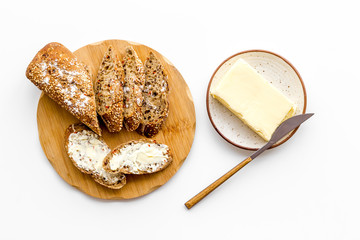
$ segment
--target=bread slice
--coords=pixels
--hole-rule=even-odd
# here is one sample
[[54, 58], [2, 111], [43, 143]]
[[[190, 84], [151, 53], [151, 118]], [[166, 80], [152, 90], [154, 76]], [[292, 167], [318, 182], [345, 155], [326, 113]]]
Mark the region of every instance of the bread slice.
[[144, 99], [143, 104], [141, 109], [143, 117], [137, 131], [141, 134], [149, 138], [155, 136], [159, 131], [169, 113], [169, 106], [168, 95], [169, 91], [167, 79], [168, 79], [167, 75], [164, 68], [160, 62], [152, 52], [151, 52], [145, 63], [145, 85], [143, 91], [143, 95]]
[[126, 53], [123, 62], [123, 66], [125, 75], [124, 86], [124, 125], [128, 131], [132, 131], [137, 129], [140, 123], [142, 116], [141, 112], [141, 108], [143, 101], [142, 91], [144, 86], [145, 80], [144, 68], [142, 63], [137, 54], [131, 46], [126, 48]]
[[53, 42], [48, 44], [38, 52], [27, 68], [26, 73], [27, 78], [36, 85], [39, 89], [43, 91], [51, 98], [99, 135], [101, 135], [101, 130], [98, 123], [93, 85], [90, 73], [87, 67], [77, 59], [73, 53], [60, 43]]
[[106, 144], [103, 139], [89, 129], [83, 124], [72, 124], [66, 129], [65, 136], [65, 148], [68, 155], [70, 159], [73, 163], [80, 171], [84, 173], [89, 174], [93, 177], [95, 181], [102, 185], [112, 189], [119, 189], [123, 187], [126, 183], [126, 178], [124, 174], [120, 173], [110, 173], [106, 172], [103, 168], [103, 161], [107, 154], [111, 152], [110, 148]]
[[137, 141], [131, 141], [123, 144], [117, 147], [106, 156], [103, 163], [103, 166], [106, 171], [112, 173], [139, 174], [147, 174], [157, 172], [166, 168], [172, 161], [172, 156], [170, 152], [170, 148], [164, 144], [160, 144], [153, 140], [141, 140]]
[[104, 122], [110, 132], [118, 132], [122, 129], [123, 123], [123, 90], [124, 72], [120, 62], [117, 56], [114, 51], [112, 46], [109, 47], [104, 56], [100, 66], [95, 84], [95, 90], [97, 109], [98, 114], [100, 115]]

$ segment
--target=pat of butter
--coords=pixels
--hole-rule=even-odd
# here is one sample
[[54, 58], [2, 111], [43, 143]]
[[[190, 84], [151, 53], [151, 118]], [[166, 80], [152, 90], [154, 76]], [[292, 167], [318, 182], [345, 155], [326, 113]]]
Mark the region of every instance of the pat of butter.
[[265, 140], [269, 141], [272, 135], [276, 129], [281, 123], [295, 114], [296, 106], [294, 103], [287, 98], [277, 89], [259, 74], [246, 62], [242, 59], [238, 59], [233, 65], [218, 82], [211, 86], [210, 93], [213, 97], [219, 101], [231, 111], [247, 125]]

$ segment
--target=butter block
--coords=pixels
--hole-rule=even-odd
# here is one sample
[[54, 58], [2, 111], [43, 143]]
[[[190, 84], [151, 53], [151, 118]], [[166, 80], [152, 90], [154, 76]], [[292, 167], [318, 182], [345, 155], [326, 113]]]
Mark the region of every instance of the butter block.
[[266, 141], [269, 141], [276, 128], [284, 121], [294, 115], [296, 110], [296, 105], [259, 74], [247, 62], [242, 59], [238, 59], [233, 65], [218, 82], [213, 84], [210, 89], [210, 94], [219, 101], [239, 118], [248, 126]]

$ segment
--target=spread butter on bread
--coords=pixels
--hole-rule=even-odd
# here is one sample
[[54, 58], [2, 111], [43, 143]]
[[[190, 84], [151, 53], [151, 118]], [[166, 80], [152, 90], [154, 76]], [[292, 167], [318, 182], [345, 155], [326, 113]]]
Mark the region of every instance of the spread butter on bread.
[[107, 144], [105, 143], [103, 139], [89, 129], [83, 124], [72, 124], [66, 129], [65, 136], [65, 148], [68, 155], [71, 160], [76, 167], [82, 172], [91, 175], [95, 181], [102, 185], [112, 189], [119, 189], [123, 187], [126, 183], [126, 178], [124, 174], [120, 173], [110, 173], [104, 170], [103, 165], [103, 160], [111, 151]]
[[105, 158], [103, 164], [105, 170], [112, 173], [137, 174], [147, 174], [157, 172], [162, 170], [166, 168], [172, 161], [172, 157], [170, 149], [167, 145], [158, 143], [153, 140], [140, 140], [138, 141], [132, 141], [122, 144], [109, 153]]

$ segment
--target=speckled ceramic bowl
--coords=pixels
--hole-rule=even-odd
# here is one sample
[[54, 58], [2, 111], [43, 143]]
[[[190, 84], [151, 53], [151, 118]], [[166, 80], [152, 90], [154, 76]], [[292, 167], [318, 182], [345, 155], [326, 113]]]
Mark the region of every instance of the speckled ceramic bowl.
[[[297, 70], [284, 58], [272, 52], [261, 50], [250, 50], [235, 54], [224, 61], [220, 65], [215, 71], [209, 83], [207, 91], [207, 109], [210, 120], [217, 132], [228, 142], [238, 147], [249, 150], [256, 150], [267, 143], [261, 137], [254, 132], [224, 106], [210, 95], [210, 91], [212, 84], [220, 80], [227, 71], [237, 59], [242, 58], [254, 68], [266, 79], [297, 105], [296, 114], [305, 113], [307, 100], [305, 86]], [[272, 146], [273, 147], [279, 146], [293, 136], [297, 129], [296, 129]]]

